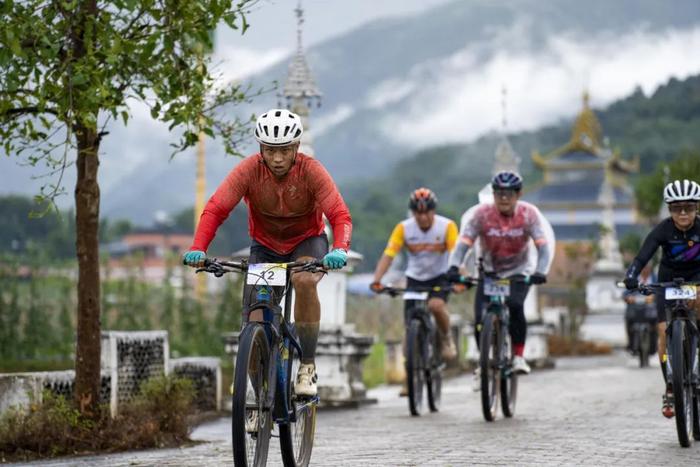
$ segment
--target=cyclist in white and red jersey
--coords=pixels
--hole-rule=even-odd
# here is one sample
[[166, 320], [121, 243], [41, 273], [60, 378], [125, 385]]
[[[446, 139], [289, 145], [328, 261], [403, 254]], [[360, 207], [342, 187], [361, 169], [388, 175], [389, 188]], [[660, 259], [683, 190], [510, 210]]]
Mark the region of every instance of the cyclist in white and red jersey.
[[[258, 117], [254, 134], [260, 145], [260, 152], [245, 158], [228, 175], [205, 206], [190, 248], [183, 256], [183, 263], [195, 267], [203, 266], [207, 250], [219, 227], [242, 199], [247, 204], [249, 233], [252, 240], [249, 263], [278, 263], [295, 261], [322, 260], [326, 269], [339, 269], [345, 266], [351, 238], [352, 227], [350, 213], [331, 177], [319, 161], [298, 151], [303, 130], [301, 117], [285, 109], [272, 109]], [[295, 390], [297, 395], [314, 396], [317, 392], [317, 379], [314, 361], [320, 322], [320, 305], [317, 289], [322, 273], [298, 272], [293, 275], [291, 281], [295, 291], [294, 320], [302, 351], [301, 363], [295, 383]], [[252, 285], [245, 285], [244, 290], [244, 320], [262, 321], [261, 309], [252, 309], [251, 301], [255, 296]], [[333, 248], [329, 251], [323, 215], [329, 219], [333, 233]], [[281, 297], [274, 293], [273, 297], [277, 302]]]
[[[524, 302], [531, 284], [545, 284], [553, 247], [547, 239], [544, 219], [536, 207], [519, 199], [521, 195], [522, 179], [517, 173], [505, 171], [497, 173], [492, 180], [494, 203], [482, 204], [470, 208], [462, 217], [459, 241], [450, 259], [448, 274], [450, 280], [457, 281], [460, 277], [459, 267], [464, 261], [467, 252], [479, 239], [483, 255], [485, 271], [497, 274], [500, 277], [525, 276], [526, 282], [512, 282], [510, 295], [506, 301], [510, 311], [510, 333], [513, 344], [513, 366], [517, 372], [527, 374], [531, 369], [523, 357], [527, 328], [524, 312]], [[475, 304], [475, 335], [478, 346], [481, 320], [485, 303], [483, 283], [479, 283]], [[530, 239], [534, 240], [538, 256], [535, 269], [531, 270], [529, 254]]]

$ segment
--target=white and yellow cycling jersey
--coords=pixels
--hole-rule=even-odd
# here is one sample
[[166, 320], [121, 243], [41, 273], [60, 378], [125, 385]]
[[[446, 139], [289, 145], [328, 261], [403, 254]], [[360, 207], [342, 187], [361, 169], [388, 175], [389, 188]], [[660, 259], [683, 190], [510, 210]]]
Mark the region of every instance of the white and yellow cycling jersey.
[[433, 224], [427, 231], [423, 231], [418, 225], [413, 217], [407, 219], [397, 224], [392, 233], [384, 253], [388, 256], [394, 258], [405, 246], [408, 258], [406, 276], [421, 281], [425, 281], [436, 277], [447, 272], [449, 254], [456, 244], [458, 233], [457, 225], [454, 221], [439, 215], [435, 215]]

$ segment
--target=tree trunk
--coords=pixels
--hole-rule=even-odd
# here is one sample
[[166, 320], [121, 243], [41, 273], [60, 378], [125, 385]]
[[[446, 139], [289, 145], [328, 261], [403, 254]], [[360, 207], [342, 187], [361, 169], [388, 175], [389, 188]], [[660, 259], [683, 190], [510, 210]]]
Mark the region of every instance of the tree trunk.
[[77, 168], [78, 175], [75, 190], [76, 220], [76, 250], [78, 262], [78, 290], [77, 333], [75, 394], [76, 402], [82, 414], [89, 416], [96, 416], [99, 399], [100, 381], [100, 353], [101, 349], [100, 316], [100, 280], [98, 239], [100, 192], [97, 177], [99, 162], [98, 156], [99, 138], [96, 130], [77, 124], [75, 130], [78, 147]]

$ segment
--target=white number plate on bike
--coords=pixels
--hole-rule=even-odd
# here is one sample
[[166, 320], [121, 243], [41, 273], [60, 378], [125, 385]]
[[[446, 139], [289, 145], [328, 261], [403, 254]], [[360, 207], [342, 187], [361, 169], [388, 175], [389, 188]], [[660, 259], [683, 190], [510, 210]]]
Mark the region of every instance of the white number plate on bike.
[[403, 297], [404, 300], [427, 300], [428, 296], [428, 292], [406, 291], [408, 292], [404, 292]]
[[282, 286], [286, 286], [286, 269], [284, 264], [269, 263], [248, 264], [247, 284], [252, 285], [259, 285]]
[[678, 287], [669, 287], [665, 289], [665, 298], [668, 300], [689, 300], [696, 299], [697, 294], [695, 285], [690, 285]]
[[487, 296], [499, 296], [508, 297], [510, 294], [510, 283], [508, 279], [495, 280], [486, 278], [484, 282], [484, 294]]

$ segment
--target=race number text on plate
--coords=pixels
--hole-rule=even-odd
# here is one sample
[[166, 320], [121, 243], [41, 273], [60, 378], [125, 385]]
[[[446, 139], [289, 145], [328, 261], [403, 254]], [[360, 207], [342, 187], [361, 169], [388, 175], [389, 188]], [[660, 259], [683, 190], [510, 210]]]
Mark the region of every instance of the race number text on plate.
[[284, 264], [268, 263], [259, 263], [255, 264], [248, 264], [247, 284], [252, 285], [259, 285], [282, 286], [286, 286], [286, 268]]
[[487, 278], [484, 281], [484, 294], [487, 296], [501, 296], [508, 297], [510, 294], [510, 281], [506, 279], [495, 280]]
[[696, 286], [690, 285], [686, 285], [679, 287], [669, 287], [665, 289], [665, 298], [668, 300], [690, 300], [695, 299], [697, 294], [696, 290]]
[[403, 295], [403, 299], [406, 300], [426, 300], [428, 296], [428, 292], [406, 291]]

